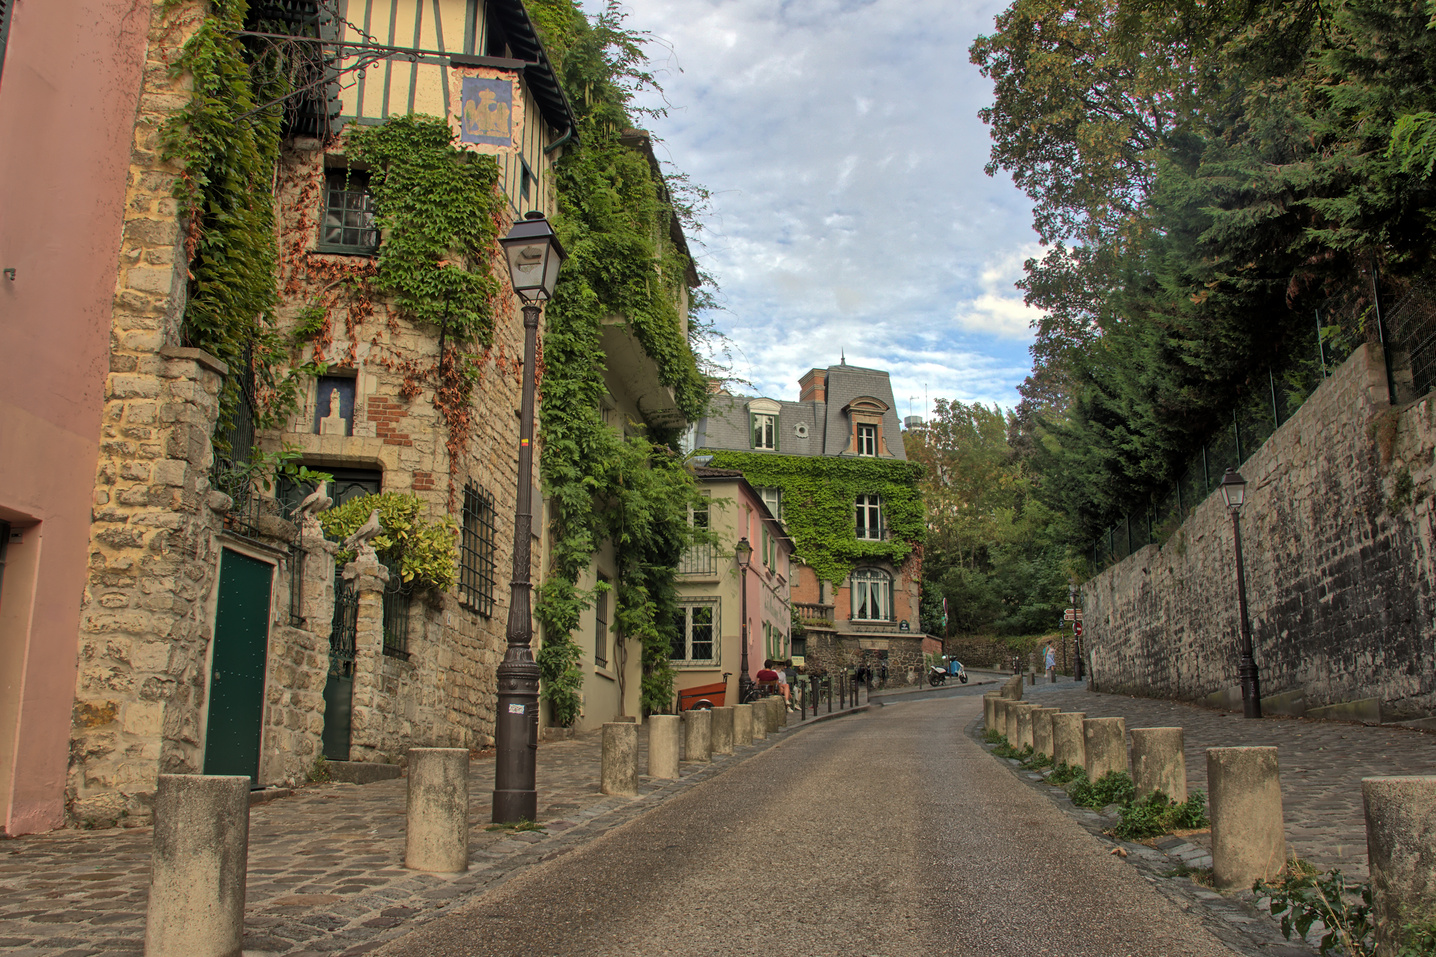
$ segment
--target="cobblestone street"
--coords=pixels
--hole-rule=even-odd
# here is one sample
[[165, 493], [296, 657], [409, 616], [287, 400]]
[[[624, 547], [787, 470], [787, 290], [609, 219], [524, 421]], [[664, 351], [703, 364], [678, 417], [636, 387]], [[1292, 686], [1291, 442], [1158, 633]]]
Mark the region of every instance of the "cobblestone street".
[[[252, 807], [244, 946], [246, 955], [363, 954], [476, 892], [498, 884], [526, 866], [568, 851], [664, 800], [783, 740], [801, 726], [793, 714], [787, 730], [708, 764], [684, 763], [678, 781], [654, 781], [642, 776], [636, 798], [600, 794], [600, 732], [540, 745], [537, 778], [541, 831], [488, 830], [494, 767], [492, 755], [473, 759], [470, 776], [471, 838], [469, 872], [455, 876], [425, 874], [403, 869], [406, 779], [364, 785], [322, 784]], [[85, 955], [141, 955], [151, 850], [150, 828], [86, 831], [65, 830], [0, 842], [0, 951], [11, 957], [81, 957]], [[646, 731], [640, 731], [639, 767], [646, 768]]]

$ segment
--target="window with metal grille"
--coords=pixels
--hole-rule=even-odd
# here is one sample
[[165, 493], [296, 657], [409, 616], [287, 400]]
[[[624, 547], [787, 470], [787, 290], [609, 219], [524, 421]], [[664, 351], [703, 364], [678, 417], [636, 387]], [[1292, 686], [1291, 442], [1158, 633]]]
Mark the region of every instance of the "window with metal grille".
[[851, 574], [852, 620], [888, 621], [892, 620], [892, 577], [879, 569], [858, 569]]
[[882, 539], [881, 520], [881, 509], [879, 495], [858, 495], [856, 501], [855, 513], [856, 523], [856, 535], [857, 539], [878, 540]]
[[717, 625], [716, 602], [684, 604], [678, 608], [674, 616], [674, 629], [670, 657], [673, 662], [681, 664], [707, 663], [717, 663], [717, 644], [715, 640]]
[[368, 255], [377, 251], [379, 244], [379, 233], [374, 224], [374, 216], [369, 186], [369, 173], [345, 169], [331, 169], [326, 171], [325, 204], [317, 249], [321, 252]]
[[599, 586], [595, 595], [595, 647], [594, 658], [597, 665], [606, 666], [608, 657], [609, 624], [608, 617], [608, 598], [609, 590], [606, 586], [610, 585], [610, 579], [600, 574], [597, 579]]
[[877, 456], [877, 425], [860, 424], [856, 427], [857, 439], [857, 453], [862, 456]]
[[461, 604], [473, 609], [486, 618], [493, 615], [496, 580], [495, 557], [495, 519], [493, 499], [471, 484], [466, 484], [464, 492], [460, 549], [459, 592]]

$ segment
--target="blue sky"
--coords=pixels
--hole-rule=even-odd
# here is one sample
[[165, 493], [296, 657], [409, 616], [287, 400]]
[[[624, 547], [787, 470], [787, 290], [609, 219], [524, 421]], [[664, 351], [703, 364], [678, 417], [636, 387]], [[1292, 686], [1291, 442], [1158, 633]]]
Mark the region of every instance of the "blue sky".
[[924, 396], [1012, 405], [1029, 367], [1030, 313], [1013, 287], [1025, 258], [1041, 252], [1030, 226], [1030, 204], [1005, 175], [984, 175], [990, 140], [976, 112], [991, 101], [991, 85], [968, 63], [967, 48], [977, 34], [990, 32], [1003, 3], [942, 0], [625, 0], [628, 28], [650, 31], [658, 41], [649, 50], [667, 101], [668, 116], [649, 121], [660, 155], [714, 193], [695, 251], [701, 266], [718, 280], [724, 309], [715, 322], [733, 340], [733, 371], [765, 395], [795, 400], [798, 376], [811, 367], [847, 362], [890, 371], [900, 414], [923, 413]]

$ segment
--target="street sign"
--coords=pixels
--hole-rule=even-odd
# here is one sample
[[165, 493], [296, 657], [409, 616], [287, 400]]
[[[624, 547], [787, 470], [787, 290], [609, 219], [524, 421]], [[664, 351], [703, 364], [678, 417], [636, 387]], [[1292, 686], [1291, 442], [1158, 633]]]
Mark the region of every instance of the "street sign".
[[1080, 609], [1067, 608], [1064, 612], [1064, 621], [1082, 621], [1082, 613]]
[[1074, 625], [1074, 636], [1081, 637], [1082, 633], [1082, 624], [1079, 620]]

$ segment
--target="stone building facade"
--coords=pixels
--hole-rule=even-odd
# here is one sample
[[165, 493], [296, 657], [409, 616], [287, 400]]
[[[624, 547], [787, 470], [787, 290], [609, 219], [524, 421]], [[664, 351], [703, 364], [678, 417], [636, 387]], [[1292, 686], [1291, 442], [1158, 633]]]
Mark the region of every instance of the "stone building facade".
[[[1393, 720], [1429, 717], [1436, 708], [1436, 672], [1429, 650], [1436, 627], [1436, 424], [1432, 396], [1392, 407], [1379, 345], [1361, 347], [1239, 469], [1248, 483], [1241, 521], [1251, 624], [1265, 712]], [[1093, 578], [1082, 589], [1093, 686], [1100, 690], [1205, 702], [1214, 706], [1241, 709], [1238, 676], [1239, 645], [1231, 520], [1219, 493], [1200, 503], [1164, 544], [1145, 547]]]
[[[480, 535], [485, 574], [446, 594], [420, 591], [408, 597], [408, 618], [387, 616], [386, 569], [351, 563], [336, 579], [335, 549], [312, 522], [296, 524], [280, 487], [249, 483], [217, 489], [213, 440], [225, 379], [246, 374], [180, 343], [187, 277], [186, 228], [172, 193], [180, 168], [162, 157], [158, 130], [188, 100], [191, 78], [171, 76], [170, 64], [205, 12], [198, 2], [155, 2], [133, 132], [94, 485], [88, 576], [81, 608], [66, 798], [70, 820], [92, 826], [145, 823], [158, 773], [247, 773], [261, 786], [303, 779], [324, 752], [367, 761], [398, 761], [409, 746], [482, 746], [492, 741], [495, 667], [502, 653], [516, 481], [523, 338], [517, 301], [505, 293], [489, 346], [474, 356], [467, 430], [458, 444], [434, 403], [434, 385], [415, 370], [437, 361], [440, 335], [396, 316], [380, 296], [357, 312], [349, 279], [373, 275], [374, 249], [336, 252], [320, 248], [329, 191], [325, 171], [343, 161], [343, 138], [286, 137], [277, 180], [281, 262], [279, 332], [288, 333], [318, 305], [325, 312], [322, 332], [296, 356], [331, 363], [321, 379], [307, 381], [288, 423], [253, 440], [261, 451], [297, 450], [305, 466], [332, 472], [349, 489], [411, 492], [426, 504], [430, 517], [453, 515], [465, 543]], [[393, 70], [392, 82], [348, 88], [338, 102], [338, 126], [407, 111], [446, 115], [450, 74], [458, 65], [522, 76], [512, 152], [499, 151], [500, 187], [509, 200], [499, 234], [522, 210], [553, 210], [548, 173], [573, 120], [519, 0], [443, 1], [423, 26], [429, 51], [449, 36], [456, 55]], [[346, 589], [354, 598], [354, 638], [343, 701], [335, 703], [335, 606]], [[371, 0], [374, 22], [394, 23], [383, 0]], [[341, 744], [333, 733], [337, 718], [348, 719]]]
[[[715, 396], [708, 415], [694, 426], [693, 443], [697, 454], [731, 451], [855, 462], [907, 460], [887, 372], [842, 364], [810, 370], [801, 377], [797, 402], [760, 397]], [[796, 539], [797, 556], [790, 579], [792, 608], [803, 634], [794, 653], [810, 672], [833, 672], [865, 666], [887, 676], [888, 683], [910, 683], [923, 681], [922, 635], [919, 614], [922, 547], [916, 546], [899, 565], [879, 558], [860, 562], [839, 584], [820, 580], [812, 568], [801, 561], [805, 543]], [[831, 534], [879, 541], [892, 537], [880, 495], [859, 493], [841, 528], [830, 529]], [[782, 517], [802, 503], [783, 501], [779, 489], [759, 488], [770, 509]]]

